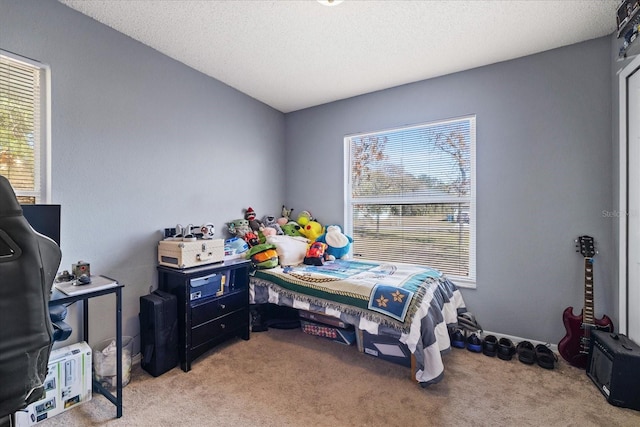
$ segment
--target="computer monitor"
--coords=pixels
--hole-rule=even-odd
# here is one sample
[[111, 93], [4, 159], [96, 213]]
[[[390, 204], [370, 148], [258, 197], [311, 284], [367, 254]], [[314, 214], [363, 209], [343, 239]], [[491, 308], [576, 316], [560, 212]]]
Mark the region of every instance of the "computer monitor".
[[25, 204], [20, 206], [22, 207], [23, 215], [35, 231], [48, 237], [55, 241], [60, 246], [61, 205], [51, 204]]

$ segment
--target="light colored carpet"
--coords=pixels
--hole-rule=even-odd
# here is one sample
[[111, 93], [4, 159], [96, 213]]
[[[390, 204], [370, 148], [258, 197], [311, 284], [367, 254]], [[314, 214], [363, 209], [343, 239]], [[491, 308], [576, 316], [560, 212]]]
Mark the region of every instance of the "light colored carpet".
[[271, 329], [267, 332], [253, 333], [249, 341], [233, 340], [210, 351], [195, 361], [187, 374], [177, 367], [156, 379], [135, 365], [130, 383], [125, 387], [123, 417], [116, 420], [114, 406], [101, 395], [94, 395], [92, 400], [42, 423], [42, 427], [65, 426], [308, 426], [573, 426], [640, 426], [640, 412], [611, 406], [584, 372], [561, 361], [555, 370], [546, 370], [536, 365], [524, 365], [516, 359], [505, 361], [460, 349], [453, 349], [445, 357], [445, 377], [441, 383], [423, 389], [409, 379], [409, 369], [358, 352], [355, 346], [345, 346], [293, 330]]

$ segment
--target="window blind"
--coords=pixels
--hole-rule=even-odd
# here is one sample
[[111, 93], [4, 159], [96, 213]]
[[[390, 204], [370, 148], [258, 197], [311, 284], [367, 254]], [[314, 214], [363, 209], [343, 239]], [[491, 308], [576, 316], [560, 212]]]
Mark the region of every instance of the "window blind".
[[41, 167], [42, 163], [42, 131], [41, 68], [0, 53], [0, 173], [9, 179], [21, 203], [35, 203], [40, 201], [43, 188]]
[[385, 131], [351, 136], [346, 138], [347, 150], [349, 154], [347, 201], [347, 229], [354, 238], [353, 255], [372, 260], [416, 263], [436, 268], [451, 276], [471, 282], [475, 281], [475, 155], [475, 117], [466, 117]]

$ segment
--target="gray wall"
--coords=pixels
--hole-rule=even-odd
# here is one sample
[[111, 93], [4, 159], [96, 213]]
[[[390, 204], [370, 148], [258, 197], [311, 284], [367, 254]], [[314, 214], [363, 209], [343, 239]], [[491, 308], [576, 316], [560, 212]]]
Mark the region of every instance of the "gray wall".
[[[0, 48], [51, 64], [53, 93], [53, 202], [63, 204], [62, 243], [64, 269], [80, 258], [91, 262], [93, 271], [114, 277], [125, 284], [125, 335], [138, 335], [138, 298], [155, 285], [156, 246], [160, 229], [177, 223], [214, 221], [222, 238], [224, 222], [242, 215], [241, 209], [251, 205], [259, 214], [278, 213], [282, 202], [299, 211], [307, 208], [324, 223], [343, 222], [343, 135], [471, 114], [477, 114], [478, 289], [463, 289], [464, 299], [486, 330], [555, 343], [565, 334], [560, 315], [566, 306], [582, 307], [583, 269], [580, 256], [574, 252], [573, 239], [586, 233], [596, 237], [600, 253], [596, 259], [596, 316], [606, 313], [617, 322], [617, 260], [612, 243], [612, 220], [601, 213], [617, 209], [613, 197], [611, 90], [611, 39], [603, 38], [515, 60], [382, 91], [284, 115], [54, 1], [0, 0]], [[92, 304], [91, 343], [113, 336], [111, 303]], [[255, 186], [268, 176], [269, 185]]]
[[575, 306], [578, 315], [583, 305], [584, 269], [581, 255], [575, 253], [574, 239], [585, 234], [595, 237], [599, 252], [595, 264], [596, 314], [606, 313], [617, 322], [617, 288], [612, 278], [617, 276], [617, 260], [612, 247], [612, 218], [604, 216], [602, 211], [614, 211], [612, 188], [611, 83], [610, 39], [606, 37], [519, 59], [390, 89], [288, 114], [286, 118], [287, 163], [286, 178], [286, 200], [295, 201], [294, 209], [308, 209], [324, 223], [343, 222], [343, 136], [350, 134], [473, 114], [477, 117], [477, 288], [462, 290], [468, 308], [475, 313], [485, 330], [557, 344], [565, 333], [561, 315], [566, 306]]
[[[0, 0], [0, 48], [50, 64], [52, 72], [52, 202], [62, 204], [62, 270], [79, 260], [89, 261], [93, 272], [115, 278], [125, 285], [123, 300], [124, 334], [132, 336], [138, 335], [139, 297], [156, 285], [156, 252], [161, 229], [180, 224], [214, 222], [217, 237], [225, 237], [223, 223], [242, 216], [242, 209], [251, 206], [261, 215], [280, 212], [284, 193], [284, 115], [277, 111], [231, 88], [159, 53], [53, 0]], [[112, 297], [102, 297], [91, 305], [90, 344], [115, 335]], [[69, 318], [77, 317], [75, 306]]]

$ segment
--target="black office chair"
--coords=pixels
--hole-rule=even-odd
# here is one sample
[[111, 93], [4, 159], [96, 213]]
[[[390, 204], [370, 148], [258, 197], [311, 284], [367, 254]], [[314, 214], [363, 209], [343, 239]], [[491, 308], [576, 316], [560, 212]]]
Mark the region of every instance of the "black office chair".
[[52, 285], [61, 260], [61, 250], [54, 241], [34, 231], [22, 214], [22, 209], [8, 180], [0, 174], [0, 425], [7, 424], [11, 414], [44, 397], [45, 392], [43, 384], [46, 376], [49, 357], [51, 351], [53, 330], [49, 315], [48, 304]]

